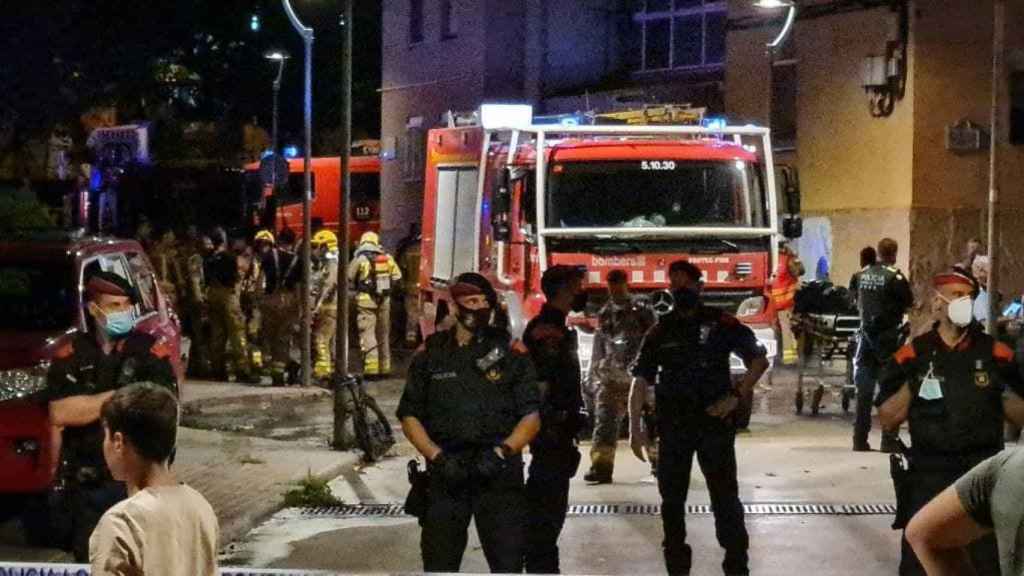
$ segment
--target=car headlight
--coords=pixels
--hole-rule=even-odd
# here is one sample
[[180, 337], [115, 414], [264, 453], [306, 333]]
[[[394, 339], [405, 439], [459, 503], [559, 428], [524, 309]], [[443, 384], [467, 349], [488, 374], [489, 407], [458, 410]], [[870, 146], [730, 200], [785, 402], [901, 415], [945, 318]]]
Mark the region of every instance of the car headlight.
[[0, 371], [0, 402], [18, 398], [22, 398], [40, 392], [46, 388], [46, 378], [50, 362], [44, 362], [30, 368], [6, 370]]
[[737, 310], [737, 317], [741, 318], [760, 315], [765, 309], [765, 298], [761, 296], [752, 297], [742, 301]]

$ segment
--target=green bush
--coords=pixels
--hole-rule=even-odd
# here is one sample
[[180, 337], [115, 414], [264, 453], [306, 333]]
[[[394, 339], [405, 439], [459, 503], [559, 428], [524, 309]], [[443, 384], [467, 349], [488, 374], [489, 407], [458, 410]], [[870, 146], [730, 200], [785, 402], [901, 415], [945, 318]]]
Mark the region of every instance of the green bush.
[[334, 496], [329, 487], [327, 481], [314, 477], [310, 474], [307, 478], [301, 481], [296, 488], [289, 491], [284, 495], [284, 503], [286, 507], [297, 507], [310, 508], [339, 506], [343, 504], [341, 500]]
[[55, 222], [47, 206], [37, 201], [23, 200], [12, 196], [0, 194], [0, 235], [7, 236], [18, 230], [35, 229], [46, 229], [55, 227]]

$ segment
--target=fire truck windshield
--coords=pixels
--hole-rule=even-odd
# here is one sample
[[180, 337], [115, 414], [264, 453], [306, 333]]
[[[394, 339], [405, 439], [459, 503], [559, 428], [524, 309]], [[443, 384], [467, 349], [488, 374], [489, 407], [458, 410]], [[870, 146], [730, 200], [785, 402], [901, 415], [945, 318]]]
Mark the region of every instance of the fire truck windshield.
[[735, 227], [760, 228], [769, 225], [760, 167], [740, 161], [699, 161], [650, 159], [641, 161], [577, 162], [555, 163], [551, 169], [546, 221], [549, 228], [636, 228]]

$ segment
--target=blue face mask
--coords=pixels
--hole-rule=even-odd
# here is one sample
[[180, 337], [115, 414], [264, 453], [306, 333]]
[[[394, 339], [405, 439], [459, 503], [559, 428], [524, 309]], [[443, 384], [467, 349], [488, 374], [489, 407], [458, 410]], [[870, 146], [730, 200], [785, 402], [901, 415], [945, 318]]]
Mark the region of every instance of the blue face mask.
[[103, 327], [108, 336], [115, 338], [127, 335], [134, 327], [134, 318], [131, 310], [127, 310], [119, 312], [104, 313], [104, 323]]

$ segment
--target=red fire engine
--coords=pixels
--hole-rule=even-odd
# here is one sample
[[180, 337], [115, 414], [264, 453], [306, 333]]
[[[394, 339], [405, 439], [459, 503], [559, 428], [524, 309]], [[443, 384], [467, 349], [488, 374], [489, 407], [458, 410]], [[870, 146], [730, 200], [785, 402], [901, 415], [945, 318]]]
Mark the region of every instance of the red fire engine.
[[[380, 161], [377, 155], [361, 154], [351, 157], [351, 206], [349, 231], [352, 242], [357, 242], [363, 232], [370, 231], [380, 232]], [[299, 235], [302, 230], [302, 196], [304, 188], [304, 163], [302, 158], [295, 158], [288, 161], [289, 167], [288, 181], [273, 195], [267, 186], [264, 196], [267, 208], [261, 220], [264, 226], [269, 226], [278, 230], [289, 228]], [[335, 232], [339, 232], [339, 211], [341, 184], [340, 157], [317, 157], [312, 159], [311, 168], [313, 178], [311, 214], [315, 229], [317, 223]], [[259, 163], [245, 166], [248, 181], [259, 184]]]
[[[718, 126], [548, 125], [534, 123], [529, 106], [500, 105], [481, 108], [478, 125], [432, 129], [428, 136], [420, 272], [423, 334], [430, 334], [450, 311], [445, 287], [459, 272], [478, 271], [491, 279], [507, 307], [513, 334], [521, 334], [527, 320], [537, 313], [543, 300], [539, 280], [546, 267], [557, 264], [584, 265], [592, 302], [599, 305], [608, 271], [625, 269], [635, 293], [657, 293], [668, 287], [667, 266], [676, 259], [688, 259], [705, 271], [705, 302], [732, 312], [753, 329], [773, 360], [777, 352], [776, 315], [769, 298], [771, 278], [779, 257], [780, 227], [770, 133], [767, 128]], [[581, 329], [580, 355], [584, 370], [589, 363], [591, 338]], [[787, 231], [799, 236], [800, 217], [790, 214], [783, 223]], [[798, 192], [793, 185], [786, 190], [787, 205], [798, 206]], [[732, 367], [744, 369], [737, 358]], [[586, 316], [574, 322], [587, 324]]]

